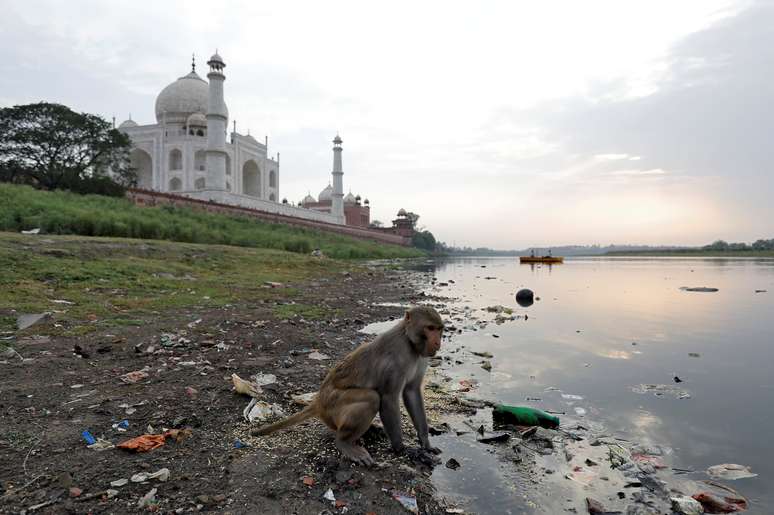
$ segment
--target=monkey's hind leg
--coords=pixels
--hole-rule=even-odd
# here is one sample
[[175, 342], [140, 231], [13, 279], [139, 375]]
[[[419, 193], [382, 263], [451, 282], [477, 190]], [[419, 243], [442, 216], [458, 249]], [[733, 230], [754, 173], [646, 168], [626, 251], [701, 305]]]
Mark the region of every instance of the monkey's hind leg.
[[371, 456], [365, 448], [357, 444], [357, 440], [367, 431], [379, 409], [380, 397], [375, 391], [366, 389], [350, 389], [342, 391], [338, 400], [333, 420], [336, 427], [336, 446], [344, 456], [356, 463], [367, 466], [372, 466], [375, 462]]

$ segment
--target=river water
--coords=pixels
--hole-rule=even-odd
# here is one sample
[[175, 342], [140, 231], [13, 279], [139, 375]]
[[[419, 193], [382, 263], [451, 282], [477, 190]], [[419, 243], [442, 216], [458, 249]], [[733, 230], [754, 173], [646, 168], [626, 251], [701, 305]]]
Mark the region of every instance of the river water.
[[[672, 448], [671, 466], [697, 471], [693, 479], [707, 479], [701, 471], [712, 465], [730, 462], [749, 466], [759, 476], [728, 482], [751, 501], [751, 513], [774, 513], [774, 279], [774, 260], [756, 259], [610, 258], [576, 258], [559, 265], [521, 265], [513, 258], [464, 258], [425, 263], [423, 271], [445, 285], [428, 288], [427, 293], [451, 297], [449, 312], [488, 315], [481, 309], [495, 304], [513, 308], [518, 319], [481, 328], [465, 321], [454, 322], [463, 332], [455, 335], [447, 350], [460, 354], [472, 351], [492, 353], [490, 373], [480, 367], [481, 359], [447, 360], [439, 371], [455, 379], [472, 378], [481, 382], [477, 394], [508, 404], [527, 405], [566, 413], [574, 421], [605, 426], [612, 434], [631, 441], [654, 443]], [[555, 497], [570, 495], [562, 489], [563, 476], [536, 492], [524, 486], [493, 453], [454, 435], [444, 435], [433, 440], [445, 449], [444, 460], [454, 455], [464, 466], [456, 471], [439, 466], [432, 477], [440, 491], [460, 500], [469, 510], [480, 513], [552, 512], [562, 505]], [[540, 299], [526, 309], [517, 305], [513, 294], [521, 288], [531, 288]], [[642, 384], [668, 384], [674, 391], [661, 396], [634, 391]], [[714, 286], [718, 292], [688, 292], [680, 287]]]

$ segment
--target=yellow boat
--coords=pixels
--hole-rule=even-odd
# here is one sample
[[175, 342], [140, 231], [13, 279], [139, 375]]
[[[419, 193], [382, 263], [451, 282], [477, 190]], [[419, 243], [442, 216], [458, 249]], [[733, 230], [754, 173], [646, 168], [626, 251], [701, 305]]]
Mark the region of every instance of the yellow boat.
[[552, 264], [563, 263], [563, 257], [557, 256], [519, 256], [520, 263], [541, 263]]

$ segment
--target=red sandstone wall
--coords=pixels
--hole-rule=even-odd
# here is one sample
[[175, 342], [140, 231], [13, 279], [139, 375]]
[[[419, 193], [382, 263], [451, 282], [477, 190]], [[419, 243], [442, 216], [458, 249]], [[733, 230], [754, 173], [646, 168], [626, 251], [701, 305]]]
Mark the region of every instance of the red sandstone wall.
[[407, 246], [411, 246], [411, 238], [370, 229], [343, 225], [339, 225], [293, 217], [259, 210], [204, 201], [179, 195], [136, 189], [127, 189], [127, 198], [136, 204], [142, 206], [150, 206], [166, 204], [195, 208], [217, 213], [246, 216], [273, 223], [279, 223], [347, 235], [361, 239]]

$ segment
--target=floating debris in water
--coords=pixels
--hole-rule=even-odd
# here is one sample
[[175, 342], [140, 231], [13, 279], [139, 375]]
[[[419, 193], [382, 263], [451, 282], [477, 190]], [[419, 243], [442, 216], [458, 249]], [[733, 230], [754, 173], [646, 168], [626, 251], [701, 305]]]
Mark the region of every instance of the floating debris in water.
[[632, 391], [640, 394], [651, 393], [656, 396], [672, 395], [678, 399], [687, 399], [691, 398], [691, 394], [687, 391], [672, 385], [658, 384], [642, 384], [631, 387]]

